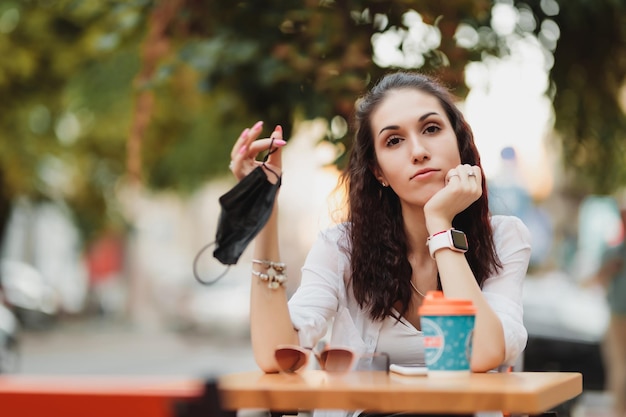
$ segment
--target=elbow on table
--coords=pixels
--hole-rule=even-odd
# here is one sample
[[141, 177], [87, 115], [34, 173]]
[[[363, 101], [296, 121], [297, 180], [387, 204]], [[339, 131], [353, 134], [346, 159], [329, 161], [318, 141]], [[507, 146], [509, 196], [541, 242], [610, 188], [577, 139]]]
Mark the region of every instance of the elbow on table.
[[477, 354], [473, 354], [472, 357], [470, 366], [472, 372], [479, 373], [484, 373], [496, 368], [502, 364], [505, 358], [504, 353], [496, 351], [489, 352], [484, 352]]
[[472, 361], [471, 366], [471, 372], [476, 373], [485, 373], [492, 369], [494, 369], [497, 365], [495, 366], [487, 365], [485, 361], [485, 363], [475, 363], [478, 361]]
[[263, 372], [268, 373], [275, 373], [279, 372], [275, 359], [273, 357], [267, 358], [269, 357], [263, 357], [255, 356], [255, 361], [257, 365]]

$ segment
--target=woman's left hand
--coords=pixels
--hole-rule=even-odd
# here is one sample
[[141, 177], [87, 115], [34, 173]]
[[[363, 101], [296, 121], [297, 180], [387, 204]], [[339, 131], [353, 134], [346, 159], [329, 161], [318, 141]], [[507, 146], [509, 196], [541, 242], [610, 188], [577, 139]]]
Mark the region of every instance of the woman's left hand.
[[[424, 208], [428, 228], [431, 233], [437, 232], [439, 227], [447, 228], [457, 214], [464, 210], [481, 197], [482, 193], [482, 173], [480, 167], [464, 164], [450, 170], [447, 174], [445, 179], [446, 185], [429, 199]], [[436, 231], [430, 230], [431, 227], [438, 229]]]
[[[276, 126], [270, 137], [271, 138], [258, 139], [263, 127], [263, 123], [259, 121], [253, 127], [245, 129], [241, 134], [237, 140], [231, 151], [231, 159], [229, 169], [239, 181], [259, 166], [263, 166], [267, 175], [267, 169], [280, 175], [282, 163], [281, 160], [281, 149], [286, 143], [283, 139], [283, 131], [280, 125]], [[257, 160], [258, 154], [269, 149], [272, 144], [273, 148], [264, 167], [262, 162]], [[267, 177], [272, 182], [278, 181], [273, 174]]]

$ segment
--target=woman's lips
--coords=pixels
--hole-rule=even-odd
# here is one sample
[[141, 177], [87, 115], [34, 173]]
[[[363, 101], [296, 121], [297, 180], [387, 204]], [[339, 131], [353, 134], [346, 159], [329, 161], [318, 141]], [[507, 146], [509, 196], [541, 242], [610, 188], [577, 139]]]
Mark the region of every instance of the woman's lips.
[[412, 180], [415, 179], [419, 179], [428, 178], [432, 176], [440, 170], [432, 169], [422, 169], [414, 174], [410, 179]]

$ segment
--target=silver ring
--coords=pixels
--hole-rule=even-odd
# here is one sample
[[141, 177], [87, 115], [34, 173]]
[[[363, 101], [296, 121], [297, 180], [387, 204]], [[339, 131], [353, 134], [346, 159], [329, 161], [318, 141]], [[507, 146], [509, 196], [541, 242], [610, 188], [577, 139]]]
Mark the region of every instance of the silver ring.
[[460, 175], [458, 174], [453, 174], [449, 176], [448, 179], [449, 180], [453, 177], [459, 177], [460, 179]]
[[228, 168], [232, 170], [233, 168], [234, 162], [232, 159], [229, 164]]
[[468, 177], [474, 177], [477, 175], [473, 172], [469, 172], [468, 175]]

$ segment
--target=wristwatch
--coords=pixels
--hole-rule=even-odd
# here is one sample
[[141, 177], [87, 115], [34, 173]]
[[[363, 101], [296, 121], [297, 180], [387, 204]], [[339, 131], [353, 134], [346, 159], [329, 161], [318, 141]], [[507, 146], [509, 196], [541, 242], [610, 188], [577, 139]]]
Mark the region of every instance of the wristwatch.
[[435, 252], [440, 249], [447, 248], [457, 252], [465, 253], [468, 249], [468, 244], [466, 236], [464, 232], [454, 229], [449, 229], [444, 231], [436, 233], [428, 238], [426, 243], [429, 248], [430, 255], [434, 258]]

